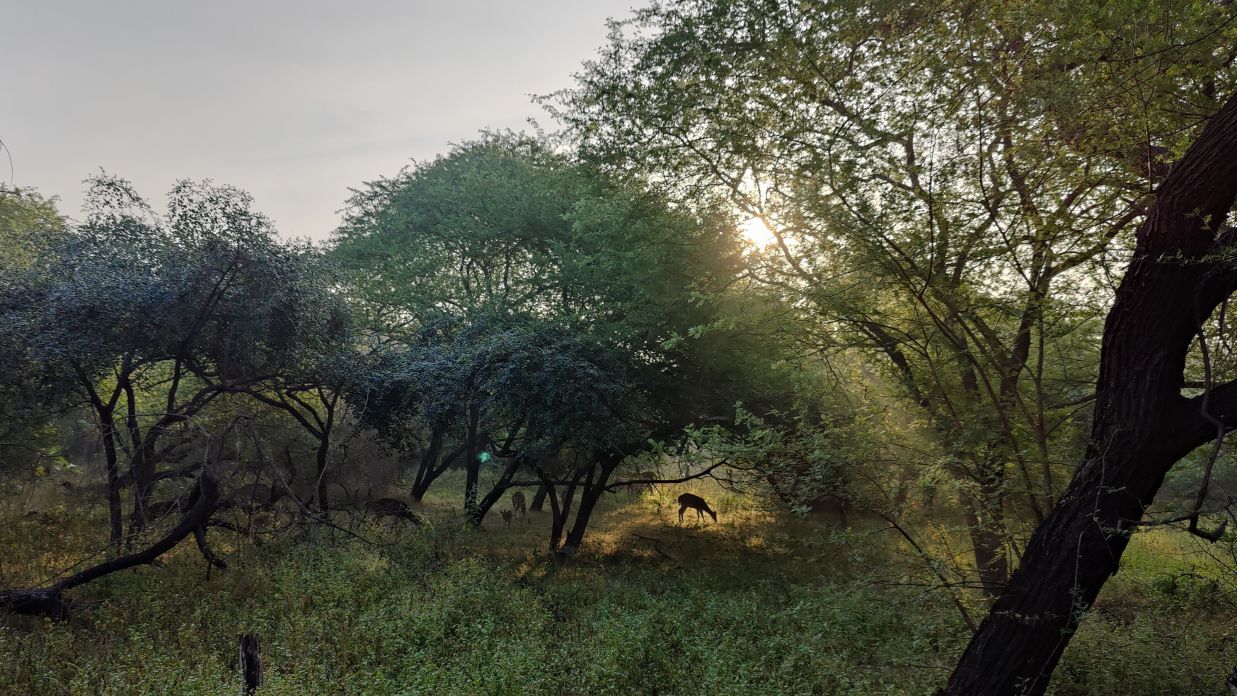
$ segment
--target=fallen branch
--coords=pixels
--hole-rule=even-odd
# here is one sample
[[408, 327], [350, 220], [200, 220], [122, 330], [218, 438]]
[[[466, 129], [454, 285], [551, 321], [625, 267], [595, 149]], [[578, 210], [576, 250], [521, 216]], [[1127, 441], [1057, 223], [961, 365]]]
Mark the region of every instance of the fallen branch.
[[177, 525], [163, 537], [145, 549], [106, 561], [66, 578], [47, 588], [33, 588], [0, 592], [0, 608], [16, 613], [62, 618], [67, 613], [67, 605], [63, 596], [64, 592], [112, 573], [140, 565], [151, 564], [190, 534], [203, 527], [215, 508], [219, 494], [218, 479], [210, 468], [206, 466], [201, 473], [188, 510]]
[[660, 547], [660, 540], [633, 533], [632, 536], [645, 541], [652, 542], [652, 547], [655, 552], [665, 558], [674, 562], [678, 560], [664, 552]]
[[194, 528], [193, 532], [196, 543], [202, 555], [209, 565], [223, 570], [228, 568], [227, 564], [221, 559], [217, 557], [209, 546], [206, 539], [206, 533], [207, 525], [204, 523]]

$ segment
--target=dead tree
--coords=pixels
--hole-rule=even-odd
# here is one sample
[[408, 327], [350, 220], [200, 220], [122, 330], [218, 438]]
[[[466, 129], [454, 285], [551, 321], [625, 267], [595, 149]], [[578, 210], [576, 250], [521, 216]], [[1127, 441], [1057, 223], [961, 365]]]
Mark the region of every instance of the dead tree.
[[253, 634], [242, 634], [239, 638], [239, 647], [240, 669], [243, 679], [242, 696], [254, 694], [261, 683], [262, 677], [262, 668], [259, 649], [259, 641], [257, 636]]

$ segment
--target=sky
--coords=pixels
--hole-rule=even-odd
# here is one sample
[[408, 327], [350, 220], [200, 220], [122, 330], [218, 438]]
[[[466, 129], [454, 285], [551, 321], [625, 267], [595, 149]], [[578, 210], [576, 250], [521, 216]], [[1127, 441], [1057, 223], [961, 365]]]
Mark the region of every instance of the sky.
[[0, 155], [0, 181], [59, 197], [61, 212], [78, 217], [84, 179], [101, 169], [128, 179], [157, 207], [177, 179], [209, 179], [248, 190], [285, 236], [325, 239], [338, 223], [349, 189], [440, 153], [486, 129], [527, 129], [530, 116], [548, 127], [553, 122], [529, 97], [571, 86], [571, 75], [605, 43], [607, 17], [625, 18], [642, 0], [331, 0], [248, 0], [34, 1], [4, 0], [0, 18], [0, 136], [14, 160]]

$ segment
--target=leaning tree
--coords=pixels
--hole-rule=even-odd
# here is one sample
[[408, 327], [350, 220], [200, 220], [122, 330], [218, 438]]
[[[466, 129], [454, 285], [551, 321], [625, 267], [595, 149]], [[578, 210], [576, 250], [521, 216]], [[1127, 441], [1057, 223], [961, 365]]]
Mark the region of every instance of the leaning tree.
[[[1074, 631], [1110, 576], [1117, 572], [1122, 554], [1171, 467], [1191, 451], [1213, 439], [1217, 444], [1237, 422], [1237, 380], [1214, 385], [1208, 368], [1201, 395], [1185, 395], [1187, 358], [1194, 343], [1207, 356], [1206, 322], [1237, 288], [1237, 229], [1224, 225], [1237, 197], [1237, 98], [1234, 94], [1205, 127], [1156, 192], [1156, 201], [1137, 233], [1137, 245], [1106, 322], [1091, 439], [1084, 459], [1057, 507], [1035, 531], [1017, 571], [965, 651], [944, 694], [1042, 694]], [[1206, 489], [1185, 519], [1191, 532], [1216, 540], [1225, 528], [1207, 529], [1199, 517]]]

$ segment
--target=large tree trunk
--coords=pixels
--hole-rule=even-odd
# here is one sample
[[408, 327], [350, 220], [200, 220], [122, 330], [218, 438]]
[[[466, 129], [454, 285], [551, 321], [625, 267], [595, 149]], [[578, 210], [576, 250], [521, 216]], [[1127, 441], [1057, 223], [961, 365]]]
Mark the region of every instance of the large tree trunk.
[[479, 527], [490, 510], [502, 497], [508, 489], [508, 485], [525, 462], [523, 456], [517, 456], [508, 463], [498, 480], [484, 498], [480, 500], [470, 518], [473, 525]]
[[1208, 396], [1187, 399], [1181, 395], [1186, 355], [1202, 323], [1235, 288], [1232, 265], [1215, 258], [1237, 239], [1233, 232], [1219, 230], [1237, 195], [1237, 99], [1235, 95], [1224, 105], [1161, 186], [1155, 205], [1139, 230], [1136, 249], [1105, 326], [1091, 444], [1070, 486], [1029, 542], [1020, 567], [963, 654], [944, 692], [951, 695], [1044, 694], [1052, 673], [1084, 613], [1117, 568], [1134, 523], [1151, 503], [1171, 465], [1216, 434], [1203, 412], [1204, 408], [1228, 429], [1237, 423], [1237, 382], [1218, 387]]
[[444, 456], [442, 452], [442, 435], [435, 435], [437, 442], [432, 438], [430, 447], [424, 454], [421, 461], [418, 465], [418, 471], [411, 491], [412, 497], [415, 501], [420, 502], [431, 486], [448, 468], [456, 460], [466, 452], [467, 445], [462, 445]]
[[542, 512], [545, 499], [550, 491], [550, 487], [546, 484], [542, 483], [538, 488], [529, 506], [529, 511]]
[[419, 461], [417, 471], [411, 491], [411, 495], [414, 501], [420, 502], [423, 498], [434, 478], [432, 474], [436, 467], [441, 453], [445, 427], [435, 427], [432, 431], [430, 442], [427, 448], [423, 451]]

